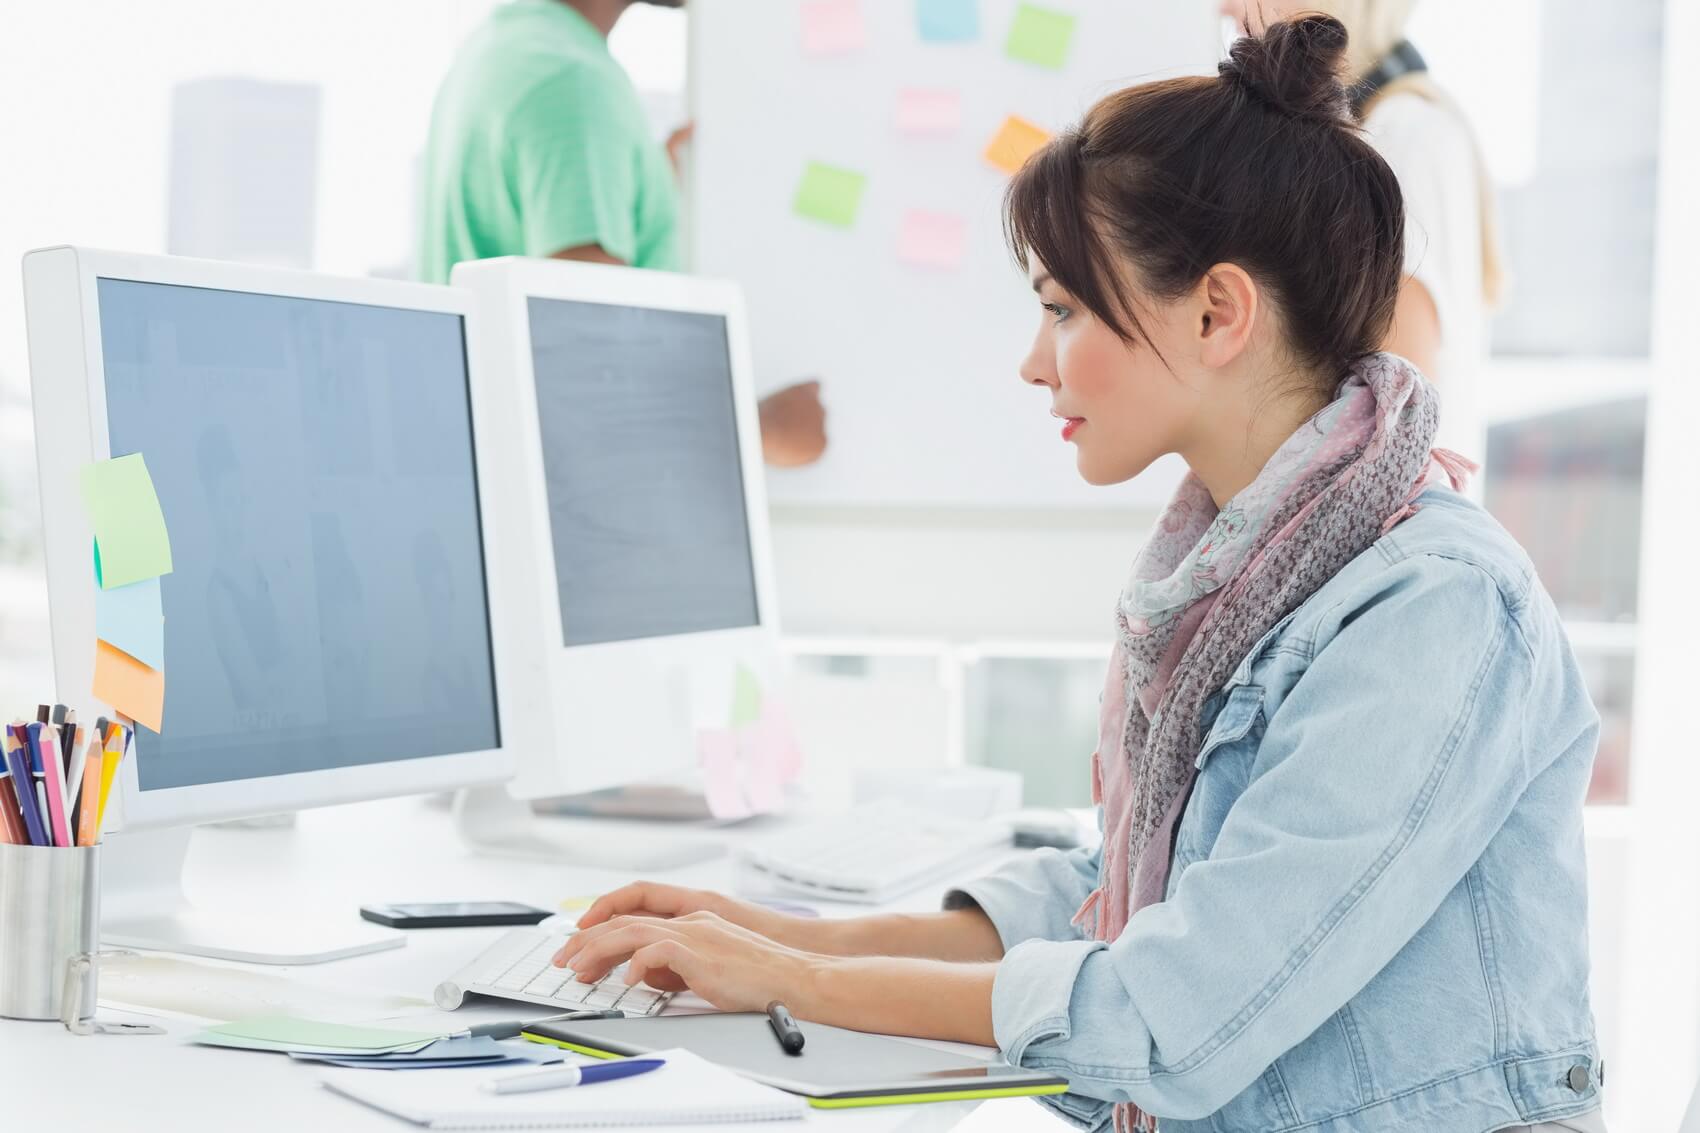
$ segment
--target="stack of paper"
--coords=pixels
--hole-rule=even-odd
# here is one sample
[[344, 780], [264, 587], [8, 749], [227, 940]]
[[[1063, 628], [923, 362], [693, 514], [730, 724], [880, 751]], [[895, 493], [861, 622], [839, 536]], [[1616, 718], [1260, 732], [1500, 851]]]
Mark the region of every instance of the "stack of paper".
[[441, 1034], [383, 1029], [324, 1022], [288, 1016], [272, 1016], [233, 1022], [206, 1029], [192, 1036], [190, 1041], [201, 1044], [250, 1050], [339, 1056], [343, 1057], [416, 1052], [434, 1044], [441, 1038]]

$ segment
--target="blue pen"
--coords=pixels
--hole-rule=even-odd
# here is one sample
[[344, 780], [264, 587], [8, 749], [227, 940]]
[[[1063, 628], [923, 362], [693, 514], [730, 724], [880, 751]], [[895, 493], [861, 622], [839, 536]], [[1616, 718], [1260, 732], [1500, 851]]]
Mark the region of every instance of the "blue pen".
[[22, 727], [9, 726], [8, 730], [14, 743], [7, 746], [6, 759], [19, 803], [19, 807], [32, 845], [45, 846], [50, 845], [43, 817], [38, 809], [33, 777], [30, 767], [31, 756], [27, 744], [27, 734]]
[[508, 1094], [595, 1084], [637, 1075], [661, 1068], [666, 1063], [660, 1059], [623, 1059], [604, 1063], [554, 1067], [544, 1070], [505, 1075], [484, 1083], [485, 1090], [498, 1094]]

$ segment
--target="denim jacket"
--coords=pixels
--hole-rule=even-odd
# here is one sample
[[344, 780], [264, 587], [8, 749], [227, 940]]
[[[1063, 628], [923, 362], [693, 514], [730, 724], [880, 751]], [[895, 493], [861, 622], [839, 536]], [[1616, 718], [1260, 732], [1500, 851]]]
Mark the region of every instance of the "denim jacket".
[[1259, 641], [1203, 711], [1197, 781], [1177, 827], [1166, 900], [1137, 912], [1113, 944], [1086, 939], [1070, 919], [1098, 881], [1099, 850], [1040, 851], [947, 897], [947, 907], [977, 904], [995, 924], [1005, 948], [992, 993], [995, 1038], [1010, 1062], [1067, 1076], [1072, 1088], [1048, 1103], [1085, 1128], [1106, 1124], [1113, 1101], [1129, 1101], [1160, 1118], [1163, 1133], [1364, 1133], [1410, 1129], [1479, 1133], [1597, 1110], [1602, 1077], [1590, 1006], [1582, 806], [1596, 748], [1598, 719], [1553, 605], [1521, 549], [1485, 511], [1445, 488], [1429, 488], [1416, 513], [1360, 555]]

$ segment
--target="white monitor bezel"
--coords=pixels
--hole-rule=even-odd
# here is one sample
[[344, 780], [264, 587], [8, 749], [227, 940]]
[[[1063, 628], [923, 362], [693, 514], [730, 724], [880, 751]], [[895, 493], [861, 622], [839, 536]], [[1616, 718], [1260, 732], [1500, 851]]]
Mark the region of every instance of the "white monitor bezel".
[[[479, 371], [491, 384], [502, 383], [503, 410], [513, 421], [511, 456], [523, 464], [515, 473], [526, 490], [514, 499], [531, 534], [528, 584], [543, 631], [540, 664], [525, 671], [539, 683], [521, 694], [526, 702], [540, 704], [553, 723], [539, 745], [520, 755], [510, 792], [521, 799], [575, 793], [642, 780], [649, 773], [675, 771], [642, 750], [628, 750], [616, 761], [583, 749], [584, 730], [571, 711], [610, 668], [646, 665], [647, 659], [664, 655], [683, 665], [715, 669], [732, 656], [772, 669], [778, 654], [778, 617], [760, 428], [745, 305], [741, 289], [733, 282], [634, 268], [550, 259], [504, 257], [457, 264], [450, 282], [474, 295], [481, 311], [472, 344]], [[562, 629], [530, 339], [528, 299], [537, 298], [708, 314], [724, 318], [757, 612], [756, 624], [747, 627], [567, 646]], [[640, 693], [633, 693], [631, 710], [638, 710]], [[597, 746], [613, 741], [604, 730]]]
[[220, 262], [59, 246], [26, 253], [23, 271], [55, 673], [59, 699], [92, 717], [93, 710], [112, 711], [92, 698], [96, 604], [89, 524], [79, 491], [82, 466], [110, 456], [97, 280], [107, 278], [438, 312], [460, 316], [465, 337], [497, 706], [498, 748], [148, 791], [140, 790], [135, 757], [123, 760], [117, 780], [118, 808], [107, 829], [157, 827], [271, 813], [504, 780], [513, 774], [513, 752], [526, 742], [517, 703], [509, 695], [516, 622], [511, 598], [497, 582], [503, 567], [520, 549], [513, 532], [501, 528], [501, 511], [485, 505], [494, 483], [485, 455], [503, 439], [474, 374], [471, 344], [475, 316], [466, 295], [451, 288], [378, 279], [356, 279]]

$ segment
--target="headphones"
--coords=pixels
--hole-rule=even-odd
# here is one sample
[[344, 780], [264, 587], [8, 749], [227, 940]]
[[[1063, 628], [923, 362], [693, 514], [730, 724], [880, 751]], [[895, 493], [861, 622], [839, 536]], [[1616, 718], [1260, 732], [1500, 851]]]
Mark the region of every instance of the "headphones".
[[1407, 40], [1402, 40], [1383, 57], [1349, 92], [1351, 107], [1355, 116], [1361, 119], [1364, 108], [1375, 95], [1393, 81], [1408, 74], [1426, 73], [1428, 69], [1425, 60], [1413, 45]]

